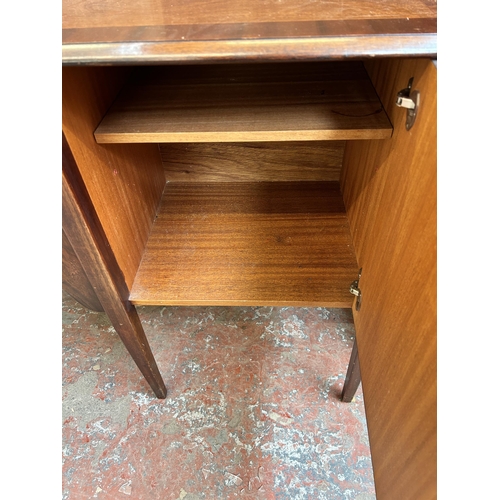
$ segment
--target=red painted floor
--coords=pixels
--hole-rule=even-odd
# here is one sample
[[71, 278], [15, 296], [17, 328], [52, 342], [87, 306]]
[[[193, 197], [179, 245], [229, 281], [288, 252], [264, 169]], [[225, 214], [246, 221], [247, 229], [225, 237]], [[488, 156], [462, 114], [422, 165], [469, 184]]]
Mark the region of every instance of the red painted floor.
[[317, 308], [221, 307], [140, 307], [138, 311], [169, 392], [166, 400], [157, 400], [132, 361], [105, 315], [88, 311], [63, 292], [63, 485], [62, 499], [101, 499], [180, 500], [246, 498], [253, 499], [336, 499], [375, 500], [375, 493], [361, 387], [352, 403], [342, 403], [339, 399], [352, 346], [354, 330], [350, 310]]

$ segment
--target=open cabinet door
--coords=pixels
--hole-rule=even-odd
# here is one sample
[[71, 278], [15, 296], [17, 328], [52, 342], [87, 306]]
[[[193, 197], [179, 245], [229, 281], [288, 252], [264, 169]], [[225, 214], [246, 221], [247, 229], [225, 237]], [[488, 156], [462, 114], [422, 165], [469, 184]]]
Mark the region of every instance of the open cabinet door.
[[[420, 59], [410, 60], [372, 60], [365, 66], [394, 126], [393, 138], [383, 141], [351, 142], [347, 144], [342, 179], [343, 193], [355, 248], [362, 274], [359, 283], [361, 302], [359, 311], [353, 310], [375, 481], [378, 500], [435, 499], [437, 478], [436, 465], [436, 299], [436, 162], [436, 66], [432, 61]], [[395, 105], [397, 92], [406, 87], [410, 77], [414, 77], [412, 89], [420, 91], [420, 102], [415, 123], [410, 130], [405, 130], [406, 110]]]

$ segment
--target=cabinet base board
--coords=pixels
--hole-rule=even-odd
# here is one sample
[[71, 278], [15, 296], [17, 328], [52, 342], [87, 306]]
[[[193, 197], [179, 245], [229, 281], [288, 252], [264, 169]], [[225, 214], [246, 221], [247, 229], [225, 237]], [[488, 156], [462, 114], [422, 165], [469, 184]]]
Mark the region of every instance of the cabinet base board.
[[349, 291], [350, 283], [357, 277], [358, 271], [349, 228], [338, 182], [240, 182], [236, 183], [170, 183], [166, 185], [161, 205], [130, 295], [131, 302], [137, 305], [223, 305], [351, 307], [353, 298]]

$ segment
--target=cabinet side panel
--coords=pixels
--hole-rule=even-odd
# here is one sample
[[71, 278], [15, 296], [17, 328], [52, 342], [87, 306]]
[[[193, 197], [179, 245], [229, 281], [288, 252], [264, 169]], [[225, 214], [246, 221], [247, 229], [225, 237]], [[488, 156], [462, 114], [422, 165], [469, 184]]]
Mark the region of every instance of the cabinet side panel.
[[76, 300], [85, 307], [91, 310], [103, 312], [103, 308], [91, 284], [88, 279], [76, 254], [63, 229], [62, 234], [62, 285], [64, 290]]
[[[362, 295], [361, 309], [353, 312], [356, 329], [359, 357], [377, 496], [378, 500], [415, 499], [429, 500], [436, 497], [436, 299], [436, 69], [430, 60], [371, 60], [366, 66], [383, 104], [394, 126], [394, 137], [388, 140], [347, 143], [341, 182], [355, 250], [362, 273], [359, 284]], [[414, 77], [413, 89], [420, 90], [420, 105], [416, 122], [410, 131], [405, 130], [406, 110], [395, 106], [396, 93], [407, 86], [410, 77]]]
[[100, 221], [125, 278], [128, 287], [131, 288], [154, 218], [161, 196], [164, 185], [164, 174], [157, 145], [151, 144], [129, 145], [125, 144], [109, 145], [98, 145], [95, 141], [93, 132], [119, 91], [130, 71], [126, 68], [114, 67], [65, 67], [63, 71], [63, 130]]

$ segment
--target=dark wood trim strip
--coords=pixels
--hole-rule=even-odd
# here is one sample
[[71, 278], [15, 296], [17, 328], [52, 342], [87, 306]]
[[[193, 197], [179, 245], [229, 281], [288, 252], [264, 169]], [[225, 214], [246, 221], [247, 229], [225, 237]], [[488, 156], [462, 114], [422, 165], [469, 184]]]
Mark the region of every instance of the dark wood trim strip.
[[437, 22], [435, 18], [428, 18], [402, 19], [391, 19], [328, 20], [318, 21], [274, 22], [179, 25], [132, 26], [80, 28], [67, 28], [62, 31], [62, 44], [90, 43], [123, 43], [146, 42], [187, 41], [217, 41], [264, 39], [281, 39], [309, 37], [328, 37], [390, 35], [437, 34]]
[[89, 280], [106, 314], [142, 373], [158, 398], [166, 398], [166, 389], [135, 308], [128, 299], [129, 293], [123, 274], [113, 254], [89, 196], [67, 141], [63, 133], [62, 167], [63, 201], [63, 229]]
[[311, 61], [353, 58], [390, 57], [420, 57], [437, 58], [437, 34], [411, 34], [409, 35], [375, 35], [254, 40], [196, 41], [99, 43], [64, 44], [62, 48], [62, 62], [66, 65], [89, 64], [95, 65], [128, 64], [195, 63], [199, 62], [210, 63], [237, 62]]

